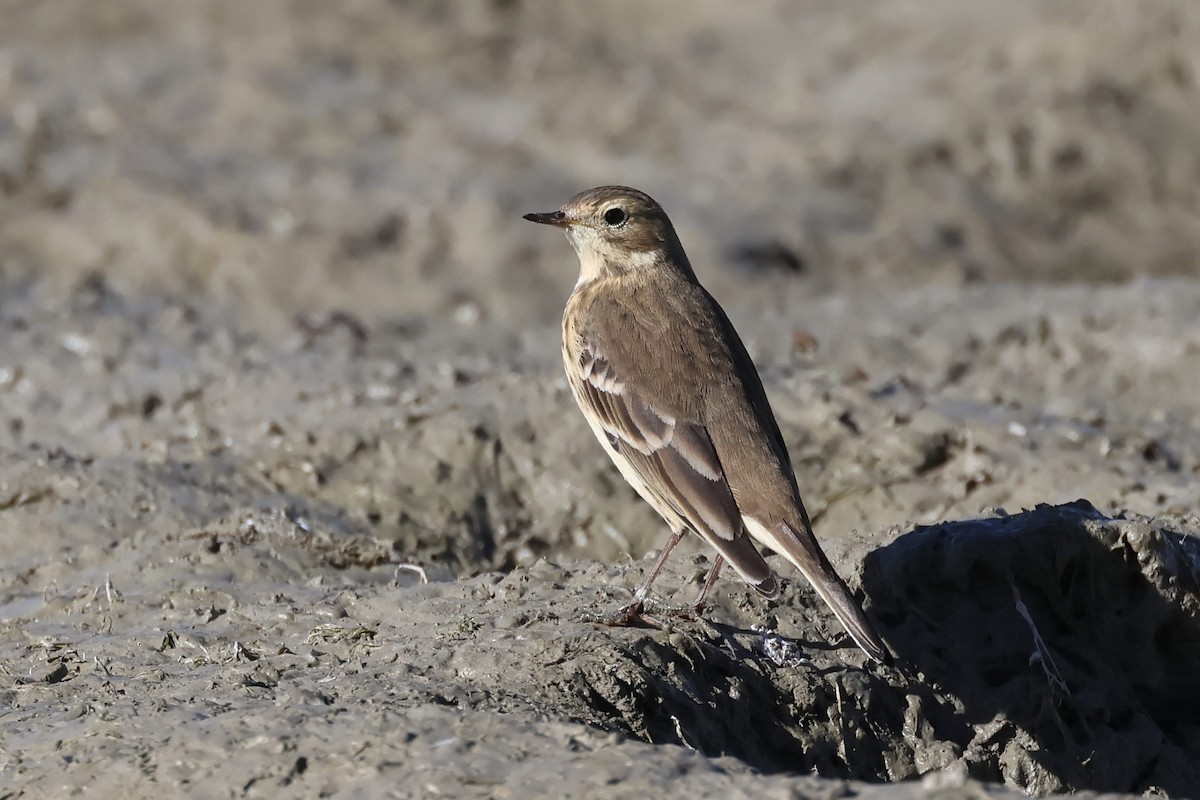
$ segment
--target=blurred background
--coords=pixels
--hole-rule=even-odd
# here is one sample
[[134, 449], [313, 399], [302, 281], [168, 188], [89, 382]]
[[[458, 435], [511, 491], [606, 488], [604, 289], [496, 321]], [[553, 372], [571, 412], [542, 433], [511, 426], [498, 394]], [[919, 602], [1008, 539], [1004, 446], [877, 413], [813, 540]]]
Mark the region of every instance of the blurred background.
[[0, 1], [0, 263], [6, 288], [98, 270], [130, 289], [188, 291], [256, 305], [256, 313], [342, 305], [367, 318], [464, 314], [512, 322], [555, 322], [575, 269], [561, 242], [519, 221], [523, 211], [554, 208], [581, 188], [623, 182], [646, 190], [667, 206], [704, 278], [752, 293], [763, 275], [781, 274], [819, 293], [862, 282], [908, 287], [934, 281], [1119, 281], [1146, 274], [1196, 274], [1200, 231], [1200, 8], [1187, 0], [1018, 0], [1002, 4], [940, 0], [860, 2], [649, 3], [627, 0], [587, 3], [261, 0], [61, 0]]
[[[520, 220], [595, 184], [626, 183], [647, 191], [668, 208], [701, 278], [727, 307], [760, 363], [812, 505], [830, 533], [1077, 497], [1151, 513], [1190, 504], [1197, 446], [1195, 279], [1200, 268], [1200, 5], [1192, 0], [957, 0], [535, 3], [518, 0], [202, 0], [0, 0], [0, 446], [57, 449], [84, 460], [115, 535], [150, 524], [204, 526], [283, 497], [340, 525], [396, 539], [403, 553], [444, 556], [463, 569], [513, 565], [549, 552], [612, 558], [661, 541], [659, 524], [619, 483], [570, 402], [559, 371], [557, 321], [577, 271], [563, 238]], [[157, 513], [139, 515], [114, 498], [136, 490]], [[28, 463], [8, 467], [28, 482]]]

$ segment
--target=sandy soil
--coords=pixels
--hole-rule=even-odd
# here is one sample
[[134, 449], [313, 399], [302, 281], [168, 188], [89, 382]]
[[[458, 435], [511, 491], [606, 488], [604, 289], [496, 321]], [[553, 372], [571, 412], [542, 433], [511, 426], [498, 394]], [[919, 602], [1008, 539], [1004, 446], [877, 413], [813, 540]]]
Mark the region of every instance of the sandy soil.
[[[1200, 6], [1179, 2], [815, 3], [670, 4], [388, 3], [0, 0], [0, 567], [0, 797], [525, 796], [985, 797], [1064, 792], [1191, 795], [1200, 784], [1200, 715], [1190, 685], [1200, 666], [1200, 110]], [[557, 318], [574, 278], [574, 256], [561, 238], [519, 220], [588, 186], [614, 181], [643, 187], [668, 207], [702, 279], [723, 302], [759, 363], [819, 534], [899, 657], [891, 668], [867, 664], [801, 580], [769, 604], [727, 579], [707, 620], [662, 629], [601, 629], [578, 618], [626, 598], [666, 531], [617, 476], [574, 408], [559, 367]], [[689, 597], [709, 558], [696, 546], [673, 560], [660, 589]]]

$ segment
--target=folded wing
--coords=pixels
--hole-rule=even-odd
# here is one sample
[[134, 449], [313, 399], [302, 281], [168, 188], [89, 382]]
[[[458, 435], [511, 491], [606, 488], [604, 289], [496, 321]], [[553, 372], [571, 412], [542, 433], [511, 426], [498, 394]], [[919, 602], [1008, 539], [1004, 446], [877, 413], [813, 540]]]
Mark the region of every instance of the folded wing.
[[744, 529], [742, 517], [706, 428], [694, 420], [682, 419], [681, 409], [665, 408], [662, 399], [652, 399], [639, 392], [598, 348], [584, 342], [578, 353], [573, 379], [580, 402], [592, 410], [605, 434], [614, 459], [621, 459], [639, 476], [647, 491], [719, 551], [744, 579], [765, 595], [772, 596], [778, 591], [774, 576]]

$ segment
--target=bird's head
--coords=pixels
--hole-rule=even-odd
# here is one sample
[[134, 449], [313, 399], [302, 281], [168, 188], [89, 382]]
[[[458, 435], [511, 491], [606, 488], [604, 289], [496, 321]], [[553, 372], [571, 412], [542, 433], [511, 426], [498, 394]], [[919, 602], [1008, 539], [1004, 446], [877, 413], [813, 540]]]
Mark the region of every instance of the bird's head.
[[690, 276], [691, 271], [670, 221], [660, 205], [643, 192], [624, 186], [604, 186], [580, 192], [556, 211], [523, 215], [526, 220], [562, 228], [579, 256], [581, 264], [581, 281], [608, 274], [621, 274], [666, 263], [674, 265]]

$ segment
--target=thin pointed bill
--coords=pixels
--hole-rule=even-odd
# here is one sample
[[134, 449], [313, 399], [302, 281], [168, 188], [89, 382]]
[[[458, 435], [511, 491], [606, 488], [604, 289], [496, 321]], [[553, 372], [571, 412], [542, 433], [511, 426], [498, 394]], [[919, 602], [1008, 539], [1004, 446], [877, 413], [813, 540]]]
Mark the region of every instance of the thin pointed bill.
[[560, 210], [552, 212], [536, 213], [529, 213], [524, 215], [524, 219], [537, 223], [551, 225], [559, 227], [567, 227], [569, 223], [564, 213]]

